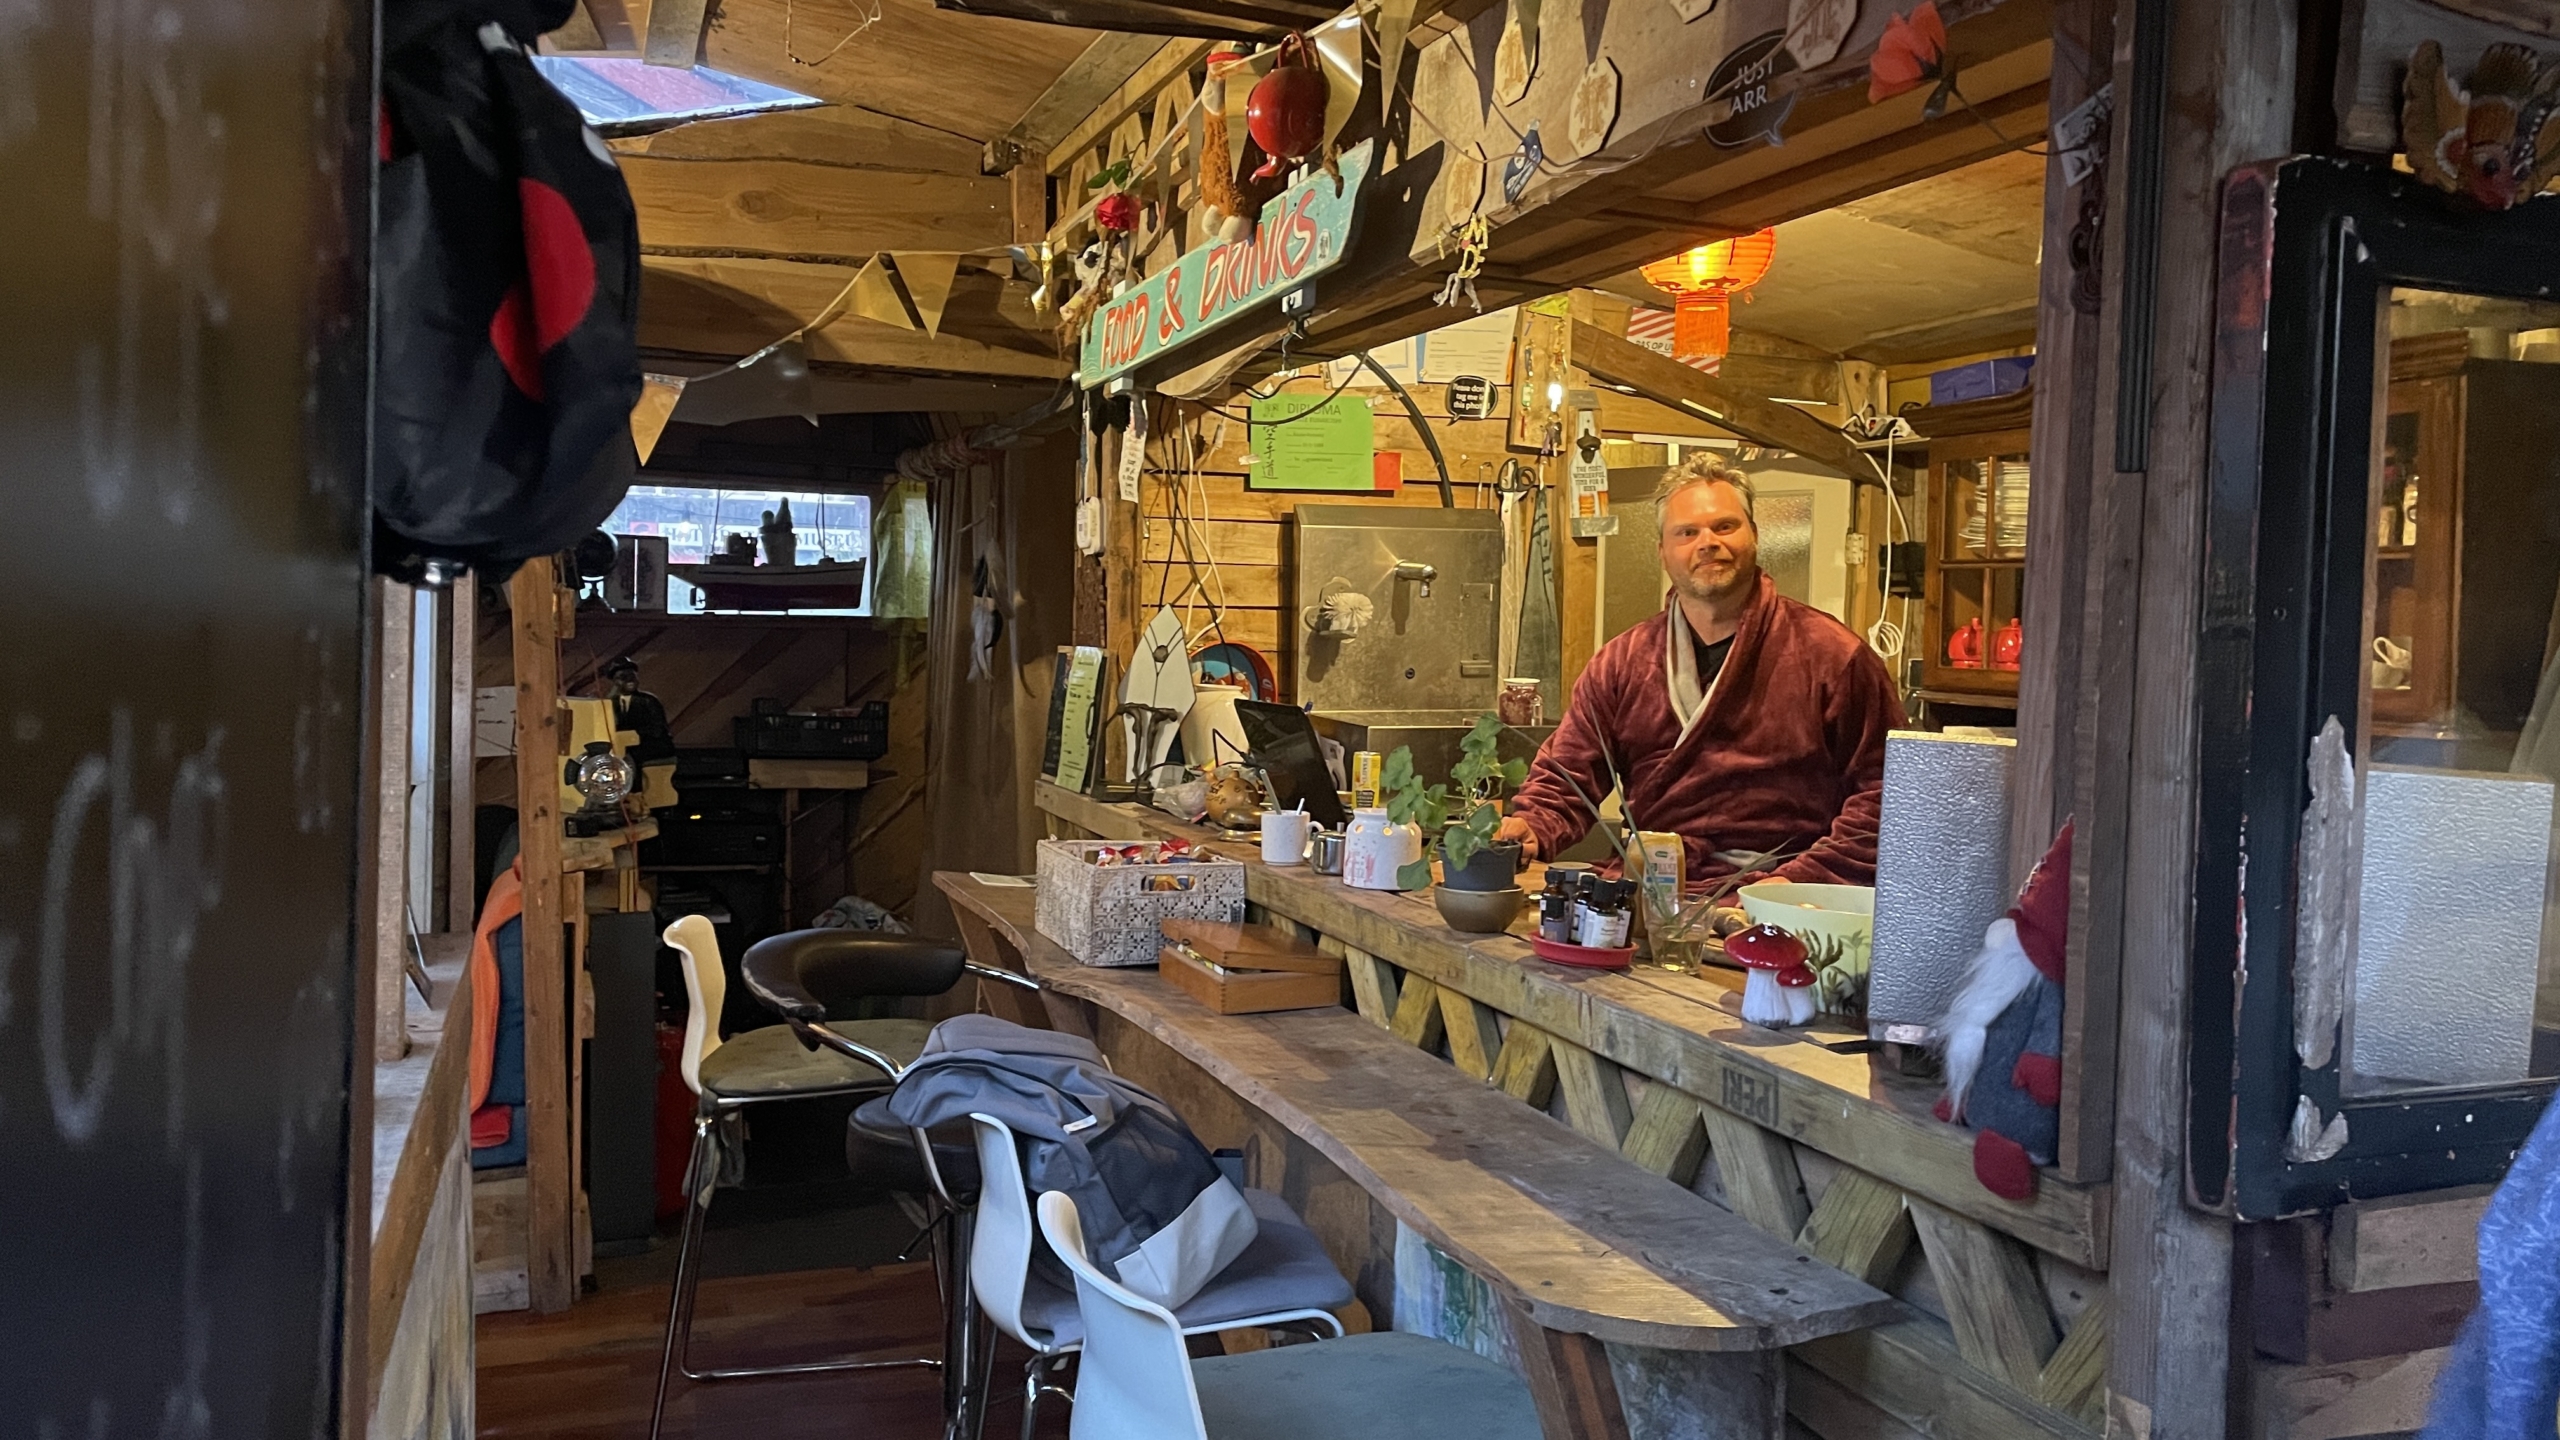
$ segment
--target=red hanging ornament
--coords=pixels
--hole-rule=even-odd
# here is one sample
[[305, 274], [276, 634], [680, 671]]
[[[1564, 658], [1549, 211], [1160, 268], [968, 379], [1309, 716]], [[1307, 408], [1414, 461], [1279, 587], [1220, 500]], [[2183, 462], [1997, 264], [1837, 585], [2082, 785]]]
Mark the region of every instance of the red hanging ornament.
[[1134, 196], [1125, 191], [1115, 191], [1100, 198], [1095, 205], [1094, 218], [1097, 225], [1104, 230], [1116, 233], [1125, 233], [1134, 229], [1139, 215], [1139, 206]]
[[1285, 165], [1306, 159], [1321, 147], [1330, 85], [1311, 44], [1302, 32], [1293, 32], [1281, 40], [1273, 68], [1256, 83], [1247, 99], [1247, 132], [1271, 158], [1254, 175], [1269, 180], [1281, 174]]

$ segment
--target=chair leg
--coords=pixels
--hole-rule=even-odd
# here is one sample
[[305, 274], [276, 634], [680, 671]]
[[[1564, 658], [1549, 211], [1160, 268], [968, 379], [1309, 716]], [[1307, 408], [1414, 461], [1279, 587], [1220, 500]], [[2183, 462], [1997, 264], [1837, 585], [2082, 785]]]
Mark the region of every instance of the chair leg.
[[1026, 1368], [1023, 1417], [1019, 1440], [1033, 1440], [1039, 1403], [1043, 1392], [1043, 1373], [1049, 1357], [1034, 1354]]
[[686, 1213], [681, 1230], [676, 1274], [672, 1288], [668, 1324], [662, 1352], [650, 1430], [651, 1440], [657, 1440], [662, 1426], [671, 1371], [684, 1365], [684, 1352], [688, 1350], [693, 1296], [698, 1277], [698, 1245], [707, 1206], [702, 1174], [713, 1117], [706, 1113], [697, 1115], [691, 1151], [684, 1174]]

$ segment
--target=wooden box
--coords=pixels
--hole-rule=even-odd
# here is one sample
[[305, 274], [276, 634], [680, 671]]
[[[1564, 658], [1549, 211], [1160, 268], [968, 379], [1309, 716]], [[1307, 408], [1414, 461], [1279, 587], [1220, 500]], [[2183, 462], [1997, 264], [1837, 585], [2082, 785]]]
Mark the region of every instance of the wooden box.
[[1341, 1002], [1342, 962], [1292, 935], [1267, 925], [1167, 919], [1160, 925], [1165, 942], [1159, 954], [1160, 972], [1169, 982], [1219, 1014], [1240, 1014], [1335, 1006]]

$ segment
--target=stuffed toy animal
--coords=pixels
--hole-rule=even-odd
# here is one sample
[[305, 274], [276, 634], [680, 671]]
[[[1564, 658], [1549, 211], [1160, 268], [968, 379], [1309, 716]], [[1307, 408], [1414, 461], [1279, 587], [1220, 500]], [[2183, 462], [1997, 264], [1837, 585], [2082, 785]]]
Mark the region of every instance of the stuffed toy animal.
[[2061, 1078], [2059, 1050], [2069, 906], [2072, 828], [2068, 821], [2020, 890], [2016, 905], [1987, 928], [1982, 948], [1973, 959], [1939, 1028], [1945, 1063], [1947, 1090], [1937, 1107], [1938, 1119], [1967, 1124], [1975, 1130], [1974, 1167], [1978, 1181], [1995, 1195], [2023, 1203], [2036, 1194], [2037, 1168], [2055, 1162]]

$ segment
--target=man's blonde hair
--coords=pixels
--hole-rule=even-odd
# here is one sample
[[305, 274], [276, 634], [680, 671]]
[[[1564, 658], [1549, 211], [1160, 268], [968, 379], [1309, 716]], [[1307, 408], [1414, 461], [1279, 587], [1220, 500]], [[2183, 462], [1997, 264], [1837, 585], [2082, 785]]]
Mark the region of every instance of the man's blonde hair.
[[1667, 472], [1652, 496], [1658, 539], [1666, 529], [1668, 504], [1676, 494], [1695, 485], [1707, 483], [1722, 483], [1730, 486], [1740, 495], [1747, 518], [1756, 532], [1756, 494], [1751, 480], [1716, 452], [1706, 452], [1689, 457]]

